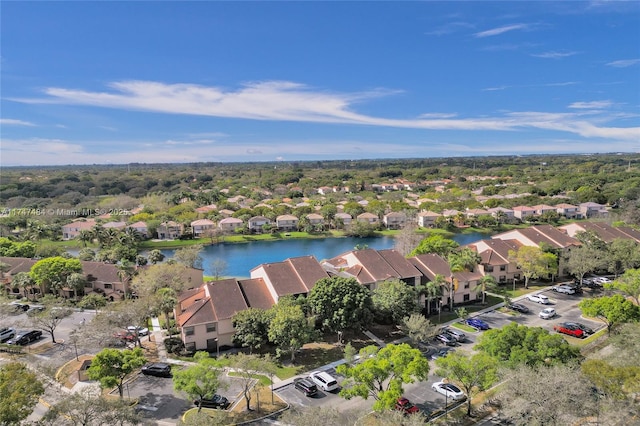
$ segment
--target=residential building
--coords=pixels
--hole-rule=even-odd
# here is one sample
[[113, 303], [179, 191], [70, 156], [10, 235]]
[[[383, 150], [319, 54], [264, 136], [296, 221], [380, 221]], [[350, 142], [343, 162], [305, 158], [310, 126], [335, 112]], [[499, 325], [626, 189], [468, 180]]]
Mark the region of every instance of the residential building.
[[608, 217], [609, 212], [604, 205], [593, 202], [588, 202], [579, 204], [578, 209], [582, 218], [590, 219], [591, 218], [603, 218]]
[[559, 215], [564, 217], [568, 219], [574, 219], [578, 218], [580, 214], [577, 206], [565, 203], [560, 203], [555, 206], [556, 211]]
[[442, 216], [441, 214], [435, 212], [429, 211], [424, 211], [417, 214], [417, 218], [418, 226], [426, 228], [433, 228], [435, 225], [438, 218]]
[[352, 216], [347, 213], [341, 212], [339, 212], [335, 214], [334, 219], [336, 222], [336, 227], [340, 228], [339, 224], [341, 223], [342, 227], [346, 227], [350, 226], [353, 220]]
[[324, 225], [324, 217], [321, 215], [317, 213], [311, 213], [305, 216], [309, 224], [314, 227], [323, 227]]
[[236, 229], [242, 227], [244, 223], [241, 219], [232, 217], [226, 217], [218, 222], [218, 226], [223, 232], [228, 233], [234, 233]]
[[521, 220], [521, 221], [525, 221], [530, 217], [535, 215], [536, 214], [536, 210], [531, 207], [527, 206], [515, 206], [517, 207], [513, 207], [514, 217]]
[[191, 222], [192, 231], [194, 238], [199, 238], [208, 235], [216, 226], [215, 222], [211, 220], [207, 219], [200, 219]]
[[71, 240], [77, 238], [81, 231], [91, 231], [96, 224], [96, 221], [92, 219], [79, 219], [67, 224], [62, 226], [62, 230], [63, 240]]
[[373, 225], [379, 223], [379, 219], [377, 215], [368, 212], [364, 212], [364, 213], [359, 214], [356, 219], [359, 222], [367, 223], [371, 225]]
[[248, 228], [251, 232], [256, 233], [262, 233], [264, 225], [266, 225], [271, 224], [271, 220], [266, 217], [262, 216], [254, 216], [248, 220]]
[[159, 225], [157, 229], [158, 238], [161, 239], [170, 239], [168, 240], [178, 239], [182, 236], [184, 231], [184, 227], [182, 224], [172, 221], [167, 221], [169, 222], [164, 222]]
[[387, 229], [400, 229], [405, 226], [407, 221], [407, 217], [405, 213], [401, 212], [391, 212], [383, 215], [383, 223]]
[[299, 219], [294, 215], [286, 214], [277, 216], [276, 221], [276, 225], [279, 230], [284, 231], [293, 231], [297, 230]]
[[307, 295], [310, 291], [320, 279], [328, 277], [328, 274], [313, 256], [303, 256], [301, 257], [289, 258], [282, 262], [262, 264], [254, 268], [250, 272], [251, 279], [262, 279], [265, 283], [270, 294], [276, 303], [280, 297], [287, 295]]
[[150, 233], [148, 227], [146, 223], [141, 221], [139, 221], [134, 223], [127, 226], [128, 229], [131, 229], [137, 232], [145, 239], [150, 238]]

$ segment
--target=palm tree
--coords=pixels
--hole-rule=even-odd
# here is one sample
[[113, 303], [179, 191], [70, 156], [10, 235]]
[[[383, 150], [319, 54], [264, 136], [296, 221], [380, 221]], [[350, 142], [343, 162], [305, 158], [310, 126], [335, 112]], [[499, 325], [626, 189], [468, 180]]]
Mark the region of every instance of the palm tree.
[[438, 276], [445, 278], [441, 275], [436, 275], [433, 281], [429, 281], [424, 287], [422, 291], [425, 296], [427, 303], [427, 315], [431, 315], [431, 302], [437, 298], [442, 296], [442, 288], [441, 284], [435, 281]]
[[480, 283], [482, 287], [482, 302], [483, 306], [485, 304], [485, 300], [486, 292], [487, 288], [492, 289], [496, 288], [497, 284], [496, 280], [495, 279], [492, 275], [484, 275], [480, 281]]
[[166, 287], [158, 290], [157, 295], [159, 298], [158, 305], [158, 309], [164, 314], [166, 321], [166, 327], [171, 336], [170, 314], [173, 310], [178, 302], [176, 296], [176, 292], [171, 288]]
[[83, 248], [87, 246], [87, 243], [91, 243], [93, 241], [95, 234], [90, 230], [81, 230], [76, 238], [83, 244]]
[[12, 278], [11, 283], [12, 288], [22, 288], [24, 296], [28, 298], [28, 293], [27, 289], [35, 284], [29, 273], [25, 272], [19, 272]]

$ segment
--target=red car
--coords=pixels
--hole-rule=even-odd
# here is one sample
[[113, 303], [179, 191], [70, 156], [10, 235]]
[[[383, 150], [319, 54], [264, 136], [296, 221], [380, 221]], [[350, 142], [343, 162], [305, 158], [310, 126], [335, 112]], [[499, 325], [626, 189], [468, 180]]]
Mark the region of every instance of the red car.
[[420, 410], [406, 398], [405, 397], [401, 397], [400, 399], [399, 397], [395, 406], [395, 409], [404, 413], [405, 414], [414, 414], [419, 412]]
[[575, 337], [580, 338], [584, 337], [584, 331], [574, 325], [563, 323], [554, 325], [553, 329], [560, 333], [569, 335]]

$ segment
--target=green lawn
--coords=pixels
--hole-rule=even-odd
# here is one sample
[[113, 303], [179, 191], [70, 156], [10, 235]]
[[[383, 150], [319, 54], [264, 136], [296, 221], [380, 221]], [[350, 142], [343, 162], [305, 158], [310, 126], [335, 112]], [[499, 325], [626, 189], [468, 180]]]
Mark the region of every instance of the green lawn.
[[539, 283], [535, 285], [531, 284], [529, 286], [526, 290], [523, 285], [517, 285], [515, 292], [510, 285], [509, 288], [508, 293], [511, 298], [515, 298], [521, 296], [548, 288], [549, 284], [540, 285]]
[[[251, 377], [258, 380], [261, 384], [265, 386], [269, 386], [272, 384], [271, 380], [267, 376], [259, 374], [251, 374], [250, 377]], [[234, 377], [241, 377], [241, 374], [236, 372], [229, 372], [228, 375]]]
[[453, 327], [469, 332], [475, 332], [478, 331], [474, 328], [463, 323], [459, 322], [452, 324]]

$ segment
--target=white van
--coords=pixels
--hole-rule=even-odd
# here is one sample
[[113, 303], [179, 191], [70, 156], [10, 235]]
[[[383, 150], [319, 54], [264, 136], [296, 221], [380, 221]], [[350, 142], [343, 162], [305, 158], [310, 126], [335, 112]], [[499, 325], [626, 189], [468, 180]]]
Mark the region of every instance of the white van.
[[315, 371], [311, 372], [309, 376], [322, 390], [330, 392], [338, 389], [339, 387], [336, 379], [329, 374], [323, 371]]

